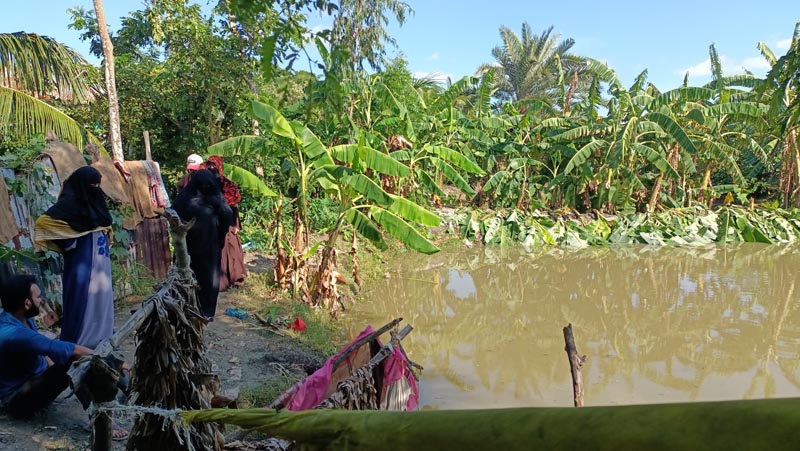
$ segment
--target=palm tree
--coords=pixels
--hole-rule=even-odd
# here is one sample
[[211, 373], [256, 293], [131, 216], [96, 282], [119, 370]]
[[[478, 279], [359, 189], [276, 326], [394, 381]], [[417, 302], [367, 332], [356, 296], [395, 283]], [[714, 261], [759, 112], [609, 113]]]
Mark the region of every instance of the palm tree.
[[97, 91], [95, 82], [97, 78], [94, 68], [74, 50], [48, 37], [21, 32], [15, 33], [0, 33], [0, 132], [22, 138], [54, 130], [61, 139], [82, 146], [85, 137], [94, 142], [99, 143], [98, 139], [61, 111], [47, 103], [43, 99], [71, 102], [88, 102], [93, 100]]
[[551, 105], [560, 105], [562, 109], [568, 110], [568, 106], [575, 94], [585, 91], [588, 86], [589, 79], [582, 80], [581, 76], [587, 69], [583, 57], [568, 53], [575, 43], [572, 38], [559, 40], [561, 34], [553, 33], [552, 26], [538, 36], [533, 35], [529, 24], [523, 23], [521, 37], [505, 26], [500, 27], [500, 33], [503, 44], [492, 49], [492, 54], [496, 61], [494, 64], [483, 64], [478, 70], [478, 75], [482, 75], [494, 68], [497, 72], [499, 84], [498, 97], [502, 100], [517, 101], [529, 99], [543, 101]]

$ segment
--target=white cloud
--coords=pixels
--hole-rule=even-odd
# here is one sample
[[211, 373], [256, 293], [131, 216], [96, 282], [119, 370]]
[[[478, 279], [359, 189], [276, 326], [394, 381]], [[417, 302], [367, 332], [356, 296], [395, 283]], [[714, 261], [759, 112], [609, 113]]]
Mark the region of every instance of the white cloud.
[[761, 56], [753, 57], [746, 58], [741, 62], [740, 66], [752, 72], [763, 70], [765, 71], [770, 69], [771, 67], [765, 58]]
[[432, 61], [436, 61], [440, 59], [440, 55], [438, 52], [434, 52], [433, 54], [429, 56], [428, 60]]
[[790, 38], [786, 38], [788, 39], [781, 40], [776, 42], [776, 48], [779, 49], [784, 50], [788, 50], [790, 46], [792, 39]]
[[418, 79], [428, 79], [432, 80], [438, 84], [442, 85], [446, 85], [449, 80], [452, 80], [452, 74], [448, 74], [440, 72], [413, 72], [412, 74], [413, 78]]
[[688, 74], [690, 77], [695, 76], [707, 76], [711, 74], [710, 59], [703, 60], [704, 61], [687, 68], [677, 70], [675, 74], [681, 75]]
[[[723, 55], [719, 57], [722, 65], [722, 70], [725, 75], [741, 74], [745, 73], [745, 70], [756, 73], [760, 72], [764, 72], [770, 68], [769, 63], [761, 56], [749, 57], [739, 60]], [[692, 66], [676, 71], [676, 74], [682, 76], [688, 73], [689, 77], [707, 77], [711, 75], [711, 67], [710, 58], [705, 60]]]

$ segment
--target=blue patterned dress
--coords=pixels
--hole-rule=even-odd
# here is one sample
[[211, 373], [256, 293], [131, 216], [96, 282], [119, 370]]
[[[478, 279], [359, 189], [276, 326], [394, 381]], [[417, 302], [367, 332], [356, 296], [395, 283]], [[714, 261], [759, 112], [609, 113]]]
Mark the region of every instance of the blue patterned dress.
[[114, 316], [113, 293], [109, 240], [107, 233], [103, 231], [95, 231], [78, 238], [58, 241], [64, 255], [63, 288], [63, 308], [61, 340], [76, 343], [93, 349], [103, 340], [112, 336], [114, 329]]

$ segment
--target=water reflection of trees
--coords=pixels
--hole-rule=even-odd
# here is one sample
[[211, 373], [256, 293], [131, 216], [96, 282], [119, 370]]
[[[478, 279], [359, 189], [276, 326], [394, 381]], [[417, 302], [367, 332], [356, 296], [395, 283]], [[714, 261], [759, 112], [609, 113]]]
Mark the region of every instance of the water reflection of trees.
[[[543, 354], [560, 353], [564, 346], [560, 329], [570, 321], [575, 325], [580, 351], [589, 355], [593, 373], [601, 375], [592, 389], [599, 392], [619, 377], [632, 386], [634, 376], [643, 377], [659, 385], [697, 398], [700, 388], [710, 375], [728, 375], [753, 370], [752, 383], [730, 397], [769, 397], [775, 395], [774, 367], [795, 387], [800, 388], [800, 316], [795, 298], [795, 272], [800, 269], [800, 256], [793, 247], [746, 245], [732, 248], [694, 249], [632, 247], [550, 251], [530, 254], [507, 249], [487, 249], [459, 254], [444, 254], [416, 261], [372, 287], [364, 307], [387, 318], [401, 315], [418, 328], [410, 339], [415, 353], [426, 355], [436, 371], [457, 387], [469, 389], [462, 377], [450, 367], [454, 358], [471, 360], [479, 382], [492, 393], [513, 392], [517, 398], [542, 396], [543, 382], [567, 380], [566, 357], [538, 358]], [[470, 276], [475, 284], [475, 294], [463, 300], [447, 288], [451, 269]], [[529, 351], [510, 356], [507, 349]]]

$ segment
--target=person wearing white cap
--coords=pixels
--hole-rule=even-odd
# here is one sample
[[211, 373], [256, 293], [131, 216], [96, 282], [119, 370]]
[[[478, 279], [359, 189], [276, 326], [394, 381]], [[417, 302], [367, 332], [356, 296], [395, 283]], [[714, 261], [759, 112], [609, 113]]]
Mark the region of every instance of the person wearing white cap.
[[203, 158], [197, 154], [192, 154], [187, 157], [187, 170], [192, 171], [198, 170], [203, 162]]
[[183, 188], [187, 186], [191, 178], [193, 172], [199, 170], [204, 160], [200, 155], [193, 153], [187, 157], [186, 166], [187, 174], [182, 177], [179, 181], [176, 186], [178, 192], [180, 192]]

